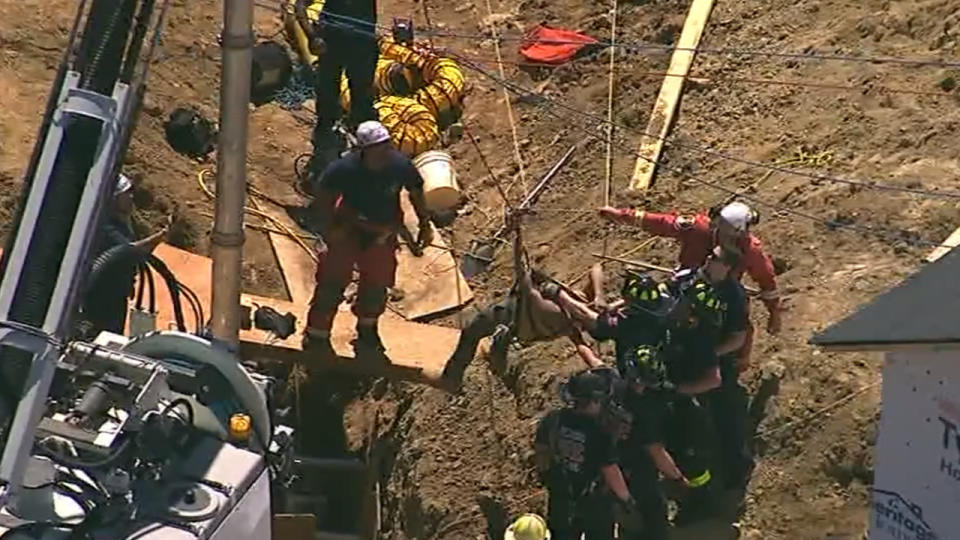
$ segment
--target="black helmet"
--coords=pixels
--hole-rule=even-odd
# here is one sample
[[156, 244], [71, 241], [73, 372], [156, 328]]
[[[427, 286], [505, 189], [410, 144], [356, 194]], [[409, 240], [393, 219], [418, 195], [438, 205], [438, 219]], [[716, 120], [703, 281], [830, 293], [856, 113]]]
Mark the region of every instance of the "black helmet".
[[624, 276], [624, 280], [621, 290], [621, 297], [631, 305], [640, 306], [652, 309], [660, 306], [663, 302], [663, 295], [657, 282], [647, 273], [634, 270], [627, 270]]
[[642, 383], [647, 386], [658, 387], [666, 380], [667, 370], [659, 347], [647, 345], [640, 345], [627, 354], [621, 364], [621, 375], [631, 383]]
[[695, 317], [699, 325], [704, 325], [708, 327], [718, 327], [722, 325], [725, 306], [717, 294], [716, 289], [704, 280], [697, 280], [683, 292], [687, 301], [689, 301], [691, 309], [691, 315]]
[[562, 388], [562, 394], [567, 401], [597, 401], [604, 402], [610, 397], [612, 390], [610, 381], [606, 378], [589, 370], [572, 375]]

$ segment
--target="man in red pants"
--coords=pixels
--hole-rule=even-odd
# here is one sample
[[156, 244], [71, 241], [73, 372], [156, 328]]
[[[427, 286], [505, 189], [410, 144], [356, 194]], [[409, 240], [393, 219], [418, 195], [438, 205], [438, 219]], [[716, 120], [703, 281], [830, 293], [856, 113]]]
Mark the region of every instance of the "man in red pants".
[[345, 288], [350, 281], [355, 267], [359, 274], [359, 286], [353, 309], [357, 321], [356, 353], [382, 355], [385, 350], [377, 331], [377, 321], [386, 308], [387, 289], [394, 285], [396, 266], [397, 234], [403, 223], [399, 195], [405, 187], [419, 220], [417, 248], [430, 244], [433, 234], [424, 198], [422, 178], [409, 159], [394, 148], [386, 128], [375, 120], [361, 123], [356, 134], [360, 149], [330, 164], [317, 183], [312, 211], [318, 214], [319, 229], [326, 245], [319, 255], [314, 296], [311, 302], [305, 339], [305, 349], [330, 357], [335, 356], [330, 341], [330, 331]]
[[[767, 329], [771, 334], [779, 333], [782, 324], [780, 299], [772, 261], [764, 251], [759, 239], [750, 232], [750, 227], [759, 221], [759, 215], [744, 203], [734, 202], [708, 212], [690, 216], [680, 216], [675, 213], [656, 213], [630, 208], [621, 209], [610, 207], [599, 208], [600, 217], [619, 223], [639, 226], [644, 230], [654, 235], [678, 239], [680, 245], [679, 264], [681, 268], [700, 268], [716, 246], [720, 245], [742, 254], [741, 263], [731, 271], [731, 277], [740, 280], [745, 271], [759, 285], [761, 298], [769, 313]], [[748, 324], [746, 340], [738, 356], [740, 371], [749, 366], [749, 357], [752, 346], [753, 326]]]

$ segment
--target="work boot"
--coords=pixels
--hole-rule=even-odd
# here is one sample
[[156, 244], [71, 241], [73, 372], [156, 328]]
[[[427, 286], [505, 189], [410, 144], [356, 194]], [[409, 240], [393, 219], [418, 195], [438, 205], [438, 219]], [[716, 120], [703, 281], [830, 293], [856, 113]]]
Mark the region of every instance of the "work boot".
[[357, 337], [354, 343], [354, 347], [356, 355], [381, 360], [386, 360], [385, 347], [382, 342], [378, 333], [376, 326], [365, 326], [357, 325]]
[[302, 345], [303, 351], [316, 359], [324, 361], [336, 359], [337, 355], [333, 348], [328, 334], [324, 335], [317, 332], [313, 332], [308, 329], [304, 334]]
[[326, 129], [318, 128], [314, 134], [313, 147], [313, 151], [308, 166], [308, 178], [315, 174], [318, 178], [330, 163], [338, 159], [345, 146], [344, 142], [339, 133], [332, 128]]

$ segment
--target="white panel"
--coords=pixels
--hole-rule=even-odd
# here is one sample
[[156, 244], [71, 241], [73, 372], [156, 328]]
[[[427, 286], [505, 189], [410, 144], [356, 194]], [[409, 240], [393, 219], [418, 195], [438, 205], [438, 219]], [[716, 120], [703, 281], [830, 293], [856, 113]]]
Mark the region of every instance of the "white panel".
[[211, 536], [211, 540], [271, 540], [272, 528], [270, 501], [270, 488], [269, 469], [265, 468], [261, 474], [226, 518], [216, 532]]
[[876, 469], [869, 540], [960, 540], [960, 356], [957, 352], [889, 353], [883, 372], [882, 407], [876, 454]]

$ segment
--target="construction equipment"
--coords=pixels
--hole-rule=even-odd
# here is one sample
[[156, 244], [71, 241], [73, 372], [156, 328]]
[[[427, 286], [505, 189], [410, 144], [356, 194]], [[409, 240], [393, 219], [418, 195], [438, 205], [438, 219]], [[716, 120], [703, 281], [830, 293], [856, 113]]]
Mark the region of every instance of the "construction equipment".
[[[88, 275], [99, 268], [90, 258], [93, 244], [139, 112], [154, 46], [158, 41], [169, 0], [82, 0], [62, 63], [58, 70], [24, 184], [22, 200], [0, 266], [0, 425], [4, 449], [0, 463], [0, 534], [4, 539], [84, 537], [89, 538], [214, 539], [271, 537], [271, 501], [273, 488], [285, 486], [293, 476], [292, 429], [275, 424], [269, 405], [273, 387], [271, 378], [247, 370], [222, 343], [179, 331], [152, 332], [130, 338], [103, 332], [91, 342], [72, 340], [77, 306]], [[172, 291], [178, 328], [185, 329], [177, 279], [153, 261]], [[152, 256], [118, 246], [146, 263]], [[198, 315], [197, 332], [203, 332], [202, 315]]]

